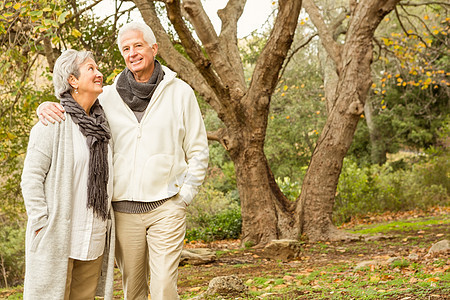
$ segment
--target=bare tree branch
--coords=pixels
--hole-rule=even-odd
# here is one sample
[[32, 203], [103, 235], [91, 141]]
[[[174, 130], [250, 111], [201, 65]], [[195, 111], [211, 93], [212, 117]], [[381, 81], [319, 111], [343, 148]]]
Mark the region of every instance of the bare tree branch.
[[242, 78], [242, 75], [230, 63], [227, 58], [228, 54], [221, 43], [208, 16], [204, 10], [200, 0], [185, 0], [182, 5], [189, 16], [190, 23], [194, 26], [195, 30], [214, 66], [214, 68], [226, 88], [230, 88], [230, 93], [234, 93], [234, 90], [243, 95], [245, 90], [245, 87], [242, 81], [236, 82], [235, 78]]
[[[259, 93], [271, 95], [275, 89], [278, 79], [279, 71], [281, 70], [283, 62], [292, 43], [296, 28], [298, 24], [298, 17], [300, 12], [302, 1], [294, 1], [280, 0], [278, 13], [270, 36], [257, 61], [255, 67], [250, 85], [249, 92], [257, 94]], [[263, 97], [261, 99], [263, 105], [268, 105], [270, 100]], [[258, 91], [260, 86], [265, 86], [264, 91]]]
[[230, 138], [227, 133], [227, 129], [225, 128], [219, 128], [218, 130], [211, 132], [207, 132], [207, 136], [208, 140], [212, 141], [216, 141], [220, 143], [224, 148], [228, 150], [230, 146], [229, 140]]
[[167, 14], [177, 33], [186, 52], [205, 79], [215, 92], [220, 99], [225, 99], [229, 97], [227, 91], [223, 86], [221, 81], [214, 72], [211, 67], [211, 61], [205, 58], [201, 48], [195, 40], [185, 22], [183, 19], [180, 0], [175, 0], [171, 1], [166, 1]]
[[318, 8], [312, 0], [304, 0], [303, 6], [310, 17], [313, 23], [317, 29], [319, 33], [322, 44], [332, 59], [337, 67], [337, 73], [340, 74], [341, 58], [341, 47], [333, 38], [333, 33], [331, 29], [325, 24]]
[[421, 1], [420, 3], [408, 2], [402, 3], [403, 6], [425, 6], [434, 5], [449, 6], [450, 8], [450, 4], [449, 2], [431, 1]]
[[242, 61], [240, 55], [238, 46], [237, 33], [237, 23], [241, 16], [243, 12], [246, 0], [229, 0], [225, 8], [218, 11], [218, 15], [222, 22], [221, 32], [219, 36], [220, 45], [224, 45], [230, 65], [232, 66], [237, 70], [236, 74], [239, 75], [241, 88], [245, 86], [245, 81]]
[[[433, 36], [436, 40], [440, 40], [443, 41], [437, 35], [433, 34], [433, 33], [425, 22], [420, 17], [415, 15], [408, 12], [404, 6], [404, 5], [401, 4], [399, 5], [406, 14], [410, 17], [417, 19], [428, 32], [429, 35]], [[418, 37], [424, 45], [425, 47], [430, 48], [431, 48], [422, 38], [422, 37], [416, 34], [411, 34], [409, 35], [414, 35]], [[400, 19], [400, 15], [396, 8], [396, 12], [397, 18], [398, 18], [403, 30], [405, 30], [405, 33], [408, 34], [405, 29]], [[410, 25], [414, 28], [414, 31], [418, 32], [418, 31], [409, 19], [410, 18], [406, 18], [406, 19]], [[434, 49], [435, 50], [439, 51], [440, 50]], [[446, 55], [445, 53], [442, 54]]]
[[396, 6], [394, 9], [394, 10], [398, 21], [400, 25], [400, 26], [404, 32], [408, 37], [412, 36], [416, 36], [424, 45], [426, 47], [428, 46], [426, 42], [425, 42], [421, 36], [415, 33], [409, 33], [406, 29], [403, 24], [397, 8]]
[[347, 29], [344, 27], [343, 22], [347, 17], [348, 16], [348, 12], [349, 11], [345, 10], [339, 14], [334, 20], [332, 24], [330, 25], [330, 29], [332, 32], [332, 36], [334, 41], [338, 41], [337, 40], [339, 36], [340, 35], [345, 33]]
[[279, 78], [281, 78], [283, 75], [289, 63], [292, 58], [299, 50], [303, 48], [311, 42], [314, 37], [318, 36], [318, 33], [314, 33], [316, 34], [311, 35], [307, 40], [298, 46], [293, 50], [291, 52], [286, 59], [282, 69], [280, 72]]

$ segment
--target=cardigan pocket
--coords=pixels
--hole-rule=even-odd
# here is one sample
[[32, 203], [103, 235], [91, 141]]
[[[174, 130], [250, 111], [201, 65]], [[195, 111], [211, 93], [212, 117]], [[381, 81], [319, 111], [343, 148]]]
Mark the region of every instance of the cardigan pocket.
[[46, 231], [47, 227], [48, 226], [43, 226], [40, 231], [36, 234], [34, 229], [32, 233], [31, 234], [35, 237], [33, 237], [31, 242], [30, 249], [31, 252], [35, 252], [42, 238]]

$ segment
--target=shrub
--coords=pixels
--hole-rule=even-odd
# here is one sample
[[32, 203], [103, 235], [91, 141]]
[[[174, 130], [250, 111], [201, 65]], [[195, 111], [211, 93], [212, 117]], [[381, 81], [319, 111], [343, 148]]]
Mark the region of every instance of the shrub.
[[189, 241], [198, 240], [208, 241], [227, 239], [238, 239], [241, 231], [241, 220], [240, 207], [238, 203], [231, 193], [226, 194], [214, 188], [213, 183], [206, 182], [200, 189], [199, 193], [192, 203], [188, 208], [186, 217], [187, 227], [186, 239]]
[[24, 224], [20, 223], [7, 224], [6, 220], [1, 220], [3, 224], [0, 228], [0, 271], [2, 279], [0, 282], [0, 287], [5, 287], [18, 285], [23, 281], [25, 266], [25, 228]]
[[301, 190], [301, 184], [297, 181], [291, 181], [290, 177], [285, 177], [282, 179], [278, 177], [276, 180], [276, 182], [280, 188], [283, 193], [289, 200], [294, 201], [299, 197]]
[[238, 201], [232, 191], [226, 194], [215, 188], [212, 182], [207, 182], [201, 187], [197, 196], [187, 210], [186, 217], [186, 238], [188, 241], [201, 240], [209, 242], [214, 240], [233, 239], [238, 239], [241, 232], [242, 223], [241, 218], [241, 210]]
[[450, 181], [448, 174], [450, 167], [449, 152], [444, 152], [437, 154], [433, 152], [435, 154], [422, 157], [415, 163], [409, 162], [401, 168], [394, 168], [389, 163], [382, 166], [375, 165], [359, 168], [353, 160], [345, 159], [338, 186], [333, 216], [335, 223], [339, 224], [349, 221], [352, 216], [363, 215], [369, 212], [376, 212], [408, 210], [417, 208], [424, 209], [431, 206], [440, 205], [448, 205]]
[[239, 238], [242, 224], [240, 210], [237, 206], [236, 209], [228, 209], [219, 213], [215, 215], [207, 215], [203, 216], [202, 220], [205, 224], [204, 226], [188, 229], [187, 230], [186, 237], [187, 241], [202, 240], [208, 242], [218, 240], [231, 239], [235, 239]]

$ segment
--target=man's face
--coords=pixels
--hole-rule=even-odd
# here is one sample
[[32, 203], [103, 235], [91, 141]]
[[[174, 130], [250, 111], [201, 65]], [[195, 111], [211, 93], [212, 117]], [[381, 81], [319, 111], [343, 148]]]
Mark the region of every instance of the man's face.
[[123, 57], [128, 68], [134, 75], [136, 81], [141, 82], [145, 82], [149, 80], [153, 72], [154, 66], [154, 58], [156, 54], [158, 49], [157, 44], [151, 45], [151, 46], [144, 40], [142, 32], [136, 30], [132, 30], [125, 33], [122, 37], [121, 44]]

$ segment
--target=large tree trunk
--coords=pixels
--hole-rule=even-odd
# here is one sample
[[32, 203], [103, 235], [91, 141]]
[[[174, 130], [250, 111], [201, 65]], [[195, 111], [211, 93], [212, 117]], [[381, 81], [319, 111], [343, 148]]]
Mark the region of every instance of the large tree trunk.
[[310, 0], [305, 0], [304, 5], [313, 22], [317, 28], [324, 47], [335, 62], [339, 78], [334, 103], [312, 156], [308, 170], [304, 180], [300, 197], [300, 203], [297, 209], [302, 227], [302, 233], [308, 236], [310, 240], [333, 240], [346, 238], [347, 235], [338, 230], [332, 222], [332, 214], [336, 190], [344, 158], [351, 144], [357, 124], [363, 111], [364, 104], [371, 84], [371, 65], [373, 52], [372, 39], [376, 28], [385, 15], [393, 9], [398, 0], [370, 0], [355, 2], [351, 15], [350, 25], [346, 35], [346, 40], [343, 45], [336, 43], [330, 30], [321, 17], [317, 6]]
[[298, 237], [298, 228], [295, 224], [295, 219], [293, 214], [294, 202], [289, 201], [282, 193], [275, 181], [263, 151], [263, 146], [264, 136], [255, 136], [254, 132], [244, 132], [242, 143], [246, 147], [242, 147], [242, 151], [233, 155], [237, 178], [237, 184], [241, 198], [242, 224], [242, 236], [241, 238], [243, 243], [250, 242], [251, 244], [264, 245], [274, 239], [281, 239], [285, 238], [294, 239]]

